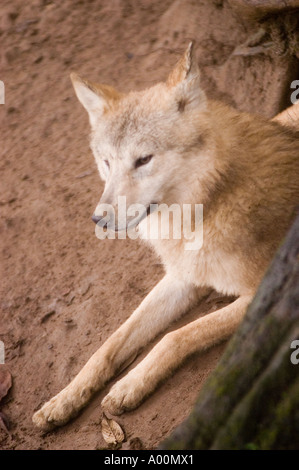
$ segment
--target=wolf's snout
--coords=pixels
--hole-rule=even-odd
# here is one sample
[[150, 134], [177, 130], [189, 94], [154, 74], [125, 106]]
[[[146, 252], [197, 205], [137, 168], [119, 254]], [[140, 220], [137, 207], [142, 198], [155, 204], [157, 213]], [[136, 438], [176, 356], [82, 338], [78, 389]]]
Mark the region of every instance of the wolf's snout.
[[92, 217], [91, 217], [94, 223], [97, 224], [99, 223], [100, 226], [105, 226], [107, 222], [104, 216], [98, 216], [94, 214], [93, 213]]

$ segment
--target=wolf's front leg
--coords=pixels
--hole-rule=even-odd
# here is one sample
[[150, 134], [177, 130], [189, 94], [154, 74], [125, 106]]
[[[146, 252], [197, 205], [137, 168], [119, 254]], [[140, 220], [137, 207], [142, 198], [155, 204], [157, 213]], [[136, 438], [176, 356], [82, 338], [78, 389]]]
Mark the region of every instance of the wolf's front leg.
[[163, 338], [143, 360], [122, 379], [115, 384], [102, 402], [103, 408], [114, 414], [118, 415], [127, 410], [133, 409], [139, 405], [147, 395], [151, 393], [161, 381], [167, 377], [172, 371], [180, 365], [187, 356], [197, 351], [203, 350], [229, 337], [236, 329], [240, 323], [253, 296], [246, 295], [239, 298], [231, 304], [215, 312], [209, 314], [179, 329], [169, 333]]
[[192, 285], [187, 285], [184, 281], [175, 279], [172, 275], [167, 274], [148, 295], [130, 317], [102, 346], [90, 359], [70, 384], [41, 408], [33, 417], [34, 424], [45, 430], [64, 424], [80, 410], [89, 400], [94, 392], [102, 388], [131, 357], [136, 355], [139, 350], [191, 306], [198, 297], [198, 290]]

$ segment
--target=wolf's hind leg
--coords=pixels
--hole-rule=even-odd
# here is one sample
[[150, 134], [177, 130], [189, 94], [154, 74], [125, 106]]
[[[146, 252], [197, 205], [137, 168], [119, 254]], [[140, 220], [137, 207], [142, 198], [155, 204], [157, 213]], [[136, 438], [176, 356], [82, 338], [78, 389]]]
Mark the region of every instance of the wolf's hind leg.
[[193, 286], [175, 278], [169, 274], [167, 274], [147, 296], [131, 316], [99, 349], [89, 360], [79, 373], [67, 387], [49, 401], [38, 411], [33, 415], [33, 423], [45, 430], [64, 424], [82, 408], [86, 405], [94, 392], [100, 389], [119, 371], [121, 367], [132, 355], [136, 355], [140, 349], [144, 346], [160, 332], [166, 329], [168, 325], [188, 309], [198, 299], [198, 290]]
[[139, 364], [113, 386], [108, 394], [102, 402], [103, 408], [114, 414], [118, 415], [127, 410], [133, 409], [139, 405], [147, 395], [151, 393], [161, 381], [167, 377], [172, 371], [180, 365], [187, 356], [197, 351], [203, 350], [229, 337], [237, 328], [241, 321], [253, 296], [246, 295], [239, 298], [229, 305], [219, 310], [198, 319], [181, 328], [167, 334]]

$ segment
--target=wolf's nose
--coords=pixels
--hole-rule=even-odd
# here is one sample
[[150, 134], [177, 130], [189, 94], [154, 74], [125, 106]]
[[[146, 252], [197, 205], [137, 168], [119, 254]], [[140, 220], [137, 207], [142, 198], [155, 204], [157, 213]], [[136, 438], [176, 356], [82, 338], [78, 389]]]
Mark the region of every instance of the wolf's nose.
[[98, 216], [94, 214], [93, 214], [91, 218], [92, 218], [93, 221], [96, 225], [102, 218], [102, 216]]
[[108, 225], [107, 218], [108, 217], [102, 216], [98, 216], [94, 214], [93, 213], [92, 219], [94, 223], [98, 226], [103, 228], [107, 228], [107, 223]]

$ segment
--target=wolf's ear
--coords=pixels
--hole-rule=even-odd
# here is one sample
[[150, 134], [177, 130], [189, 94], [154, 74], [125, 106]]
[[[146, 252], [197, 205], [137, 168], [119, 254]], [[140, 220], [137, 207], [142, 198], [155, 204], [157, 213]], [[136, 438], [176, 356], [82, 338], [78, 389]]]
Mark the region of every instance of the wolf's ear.
[[102, 85], [93, 83], [81, 78], [80, 76], [75, 73], [71, 73], [70, 75], [76, 94], [79, 100], [87, 111], [89, 116], [91, 127], [94, 128], [101, 117], [114, 103], [120, 99], [122, 95], [112, 87], [107, 85]]
[[200, 72], [195, 58], [194, 57], [194, 48], [193, 42], [190, 42], [187, 49], [170, 74], [166, 83], [169, 88], [174, 90], [179, 111], [183, 111], [187, 108], [200, 107], [205, 107], [206, 103], [206, 99], [205, 94], [200, 85]]

